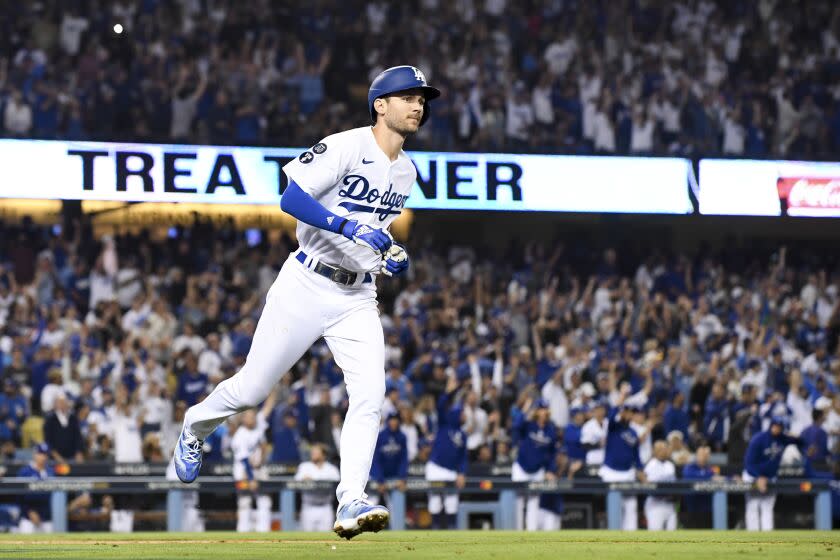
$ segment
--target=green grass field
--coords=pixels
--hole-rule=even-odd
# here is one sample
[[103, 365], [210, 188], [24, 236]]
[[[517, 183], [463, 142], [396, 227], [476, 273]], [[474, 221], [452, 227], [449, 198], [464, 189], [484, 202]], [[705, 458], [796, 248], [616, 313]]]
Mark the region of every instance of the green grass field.
[[564, 531], [548, 533], [489, 531], [452, 532], [387, 531], [374, 535], [363, 535], [351, 541], [340, 540], [332, 534], [308, 533], [239, 534], [227, 532], [110, 534], [104, 533], [41, 535], [0, 535], [0, 558], [21, 560], [42, 559], [151, 559], [160, 560], [217, 559], [232, 560], [330, 558], [392, 559], [398, 556], [407, 559], [517, 559], [556, 558], [561, 560], [584, 559], [588, 560], [649, 558], [656, 559], [778, 559], [840, 558], [840, 532], [780, 531], [769, 533], [682, 531], [669, 533], [589, 531]]

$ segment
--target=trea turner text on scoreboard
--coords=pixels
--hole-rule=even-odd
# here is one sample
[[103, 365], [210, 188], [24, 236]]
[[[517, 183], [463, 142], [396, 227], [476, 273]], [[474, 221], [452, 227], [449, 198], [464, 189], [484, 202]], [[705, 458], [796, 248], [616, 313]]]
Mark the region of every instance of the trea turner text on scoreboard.
[[[288, 182], [281, 168], [305, 149], [20, 140], [0, 140], [1, 197], [150, 202], [189, 202], [237, 204], [277, 204]], [[585, 157], [550, 155], [482, 154], [429, 152], [410, 152], [419, 175], [405, 207], [417, 209], [438, 209], [648, 213], [684, 214], [692, 211], [687, 185], [691, 169], [689, 160], [674, 158]], [[381, 192], [387, 192], [389, 185], [369, 185]]]

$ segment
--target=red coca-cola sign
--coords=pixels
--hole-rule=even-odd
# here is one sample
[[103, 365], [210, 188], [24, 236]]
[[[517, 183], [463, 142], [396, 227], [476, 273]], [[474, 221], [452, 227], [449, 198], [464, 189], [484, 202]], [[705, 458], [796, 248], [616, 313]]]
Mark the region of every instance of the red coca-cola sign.
[[818, 178], [808, 177], [785, 177], [777, 179], [777, 188], [780, 199], [785, 202], [788, 209], [811, 209], [840, 210], [840, 178], [822, 177]]

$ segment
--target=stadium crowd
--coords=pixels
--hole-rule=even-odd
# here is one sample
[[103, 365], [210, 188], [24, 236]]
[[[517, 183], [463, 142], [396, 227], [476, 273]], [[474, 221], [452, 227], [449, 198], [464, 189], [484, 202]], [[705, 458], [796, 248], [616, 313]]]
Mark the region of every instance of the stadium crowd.
[[0, 129], [7, 137], [301, 146], [327, 134], [365, 123], [364, 100], [370, 79], [387, 67], [412, 60], [445, 95], [434, 104], [435, 118], [419, 134], [413, 149], [566, 153], [718, 155], [810, 159], [828, 158], [840, 149], [840, 6], [829, 0], [810, 1], [806, 11], [795, 3], [772, 0], [626, 0], [605, 2], [476, 0], [396, 2], [319, 0], [303, 4], [260, 0], [116, 0], [111, 2], [42, 0], [11, 5], [0, 14]]
[[[683, 255], [629, 246], [595, 247], [579, 243], [513, 246], [503, 254], [456, 246], [442, 247], [430, 240], [410, 246], [413, 266], [407, 279], [379, 281], [381, 315], [386, 337], [386, 397], [382, 411], [384, 426], [371, 480], [404, 479], [406, 463], [443, 463], [457, 473], [507, 464], [526, 473], [547, 468], [558, 476], [573, 476], [610, 459], [606, 417], [621, 408], [639, 440], [640, 467], [655, 457], [710, 476], [709, 451], [727, 453], [729, 467], [716, 474], [740, 475], [750, 439], [778, 420], [803, 443], [787, 448], [784, 462], [830, 472], [840, 450], [840, 303], [835, 261], [805, 247], [790, 256], [784, 247], [772, 254], [733, 246]], [[62, 231], [31, 224], [0, 226], [0, 452], [5, 460], [28, 458], [32, 444], [54, 464], [71, 461], [166, 462], [171, 456], [185, 410], [244, 364], [264, 296], [295, 243], [288, 237], [256, 239], [230, 227], [198, 221], [159, 240], [147, 232], [95, 238], [89, 226], [76, 222]], [[346, 399], [341, 373], [323, 343], [316, 344], [282, 380], [257, 425], [266, 433], [268, 462], [299, 464], [317, 443], [325, 459], [335, 462]], [[232, 462], [231, 441], [243, 419], [237, 415], [205, 441], [205, 462]], [[382, 456], [392, 439], [405, 447], [405, 459]], [[443, 433], [464, 440], [462, 456], [448, 448]]]
[[[433, 117], [411, 142], [412, 149], [600, 154], [829, 158], [840, 149], [840, 6], [827, 0], [813, 1], [807, 10], [776, 0], [633, 0], [607, 2], [474, 0], [401, 2], [316, 0], [308, 3], [206, 0], [44, 0], [11, 5], [0, 13], [0, 135], [18, 138], [294, 146], [367, 121], [363, 107], [370, 79], [386, 67], [412, 60], [445, 95], [432, 104]], [[380, 281], [381, 316], [386, 338], [386, 396], [371, 481], [404, 483], [409, 463], [425, 466], [426, 478], [463, 484], [464, 474], [508, 466], [515, 481], [599, 475], [606, 481], [741, 476], [765, 485], [781, 463], [800, 465], [807, 475], [837, 469], [840, 449], [840, 278], [833, 254], [815, 249], [701, 249], [691, 254], [563, 241], [512, 246], [507, 254], [428, 242], [410, 246], [412, 267], [406, 279]], [[148, 233], [95, 237], [89, 223], [65, 224], [67, 228], [0, 224], [0, 457], [29, 463], [18, 474], [42, 478], [63, 462], [167, 463], [178, 438], [184, 413], [245, 363], [266, 292], [295, 244], [288, 236], [251, 235], [198, 220], [161, 238]], [[298, 476], [334, 476], [346, 399], [341, 372], [324, 343], [318, 343], [284, 378], [260, 411], [231, 418], [204, 442], [205, 463], [240, 463], [236, 434], [266, 438], [262, 462], [299, 464]], [[529, 528], [559, 528], [562, 496], [520, 498], [518, 525]], [[458, 495], [443, 493], [428, 497], [435, 527], [453, 526]], [[673, 502], [649, 497], [644, 509], [649, 527], [674, 528]], [[316, 528], [332, 505], [322, 497], [304, 495], [304, 523]], [[747, 502], [747, 526], [772, 528], [772, 502]], [[271, 498], [256, 495], [259, 528], [270, 522]], [[23, 510], [32, 531], [47, 514], [42, 503]], [[686, 498], [687, 513], [707, 514], [707, 498]], [[636, 498], [626, 498], [624, 520], [636, 528]], [[758, 467], [754, 455], [773, 448], [773, 465]], [[711, 466], [710, 454], [726, 455], [726, 465]]]

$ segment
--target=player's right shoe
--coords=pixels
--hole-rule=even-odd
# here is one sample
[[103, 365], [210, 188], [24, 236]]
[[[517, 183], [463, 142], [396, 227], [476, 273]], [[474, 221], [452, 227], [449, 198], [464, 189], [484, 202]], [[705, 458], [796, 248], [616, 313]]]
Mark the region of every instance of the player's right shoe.
[[384, 506], [371, 504], [364, 500], [358, 499], [345, 504], [339, 508], [333, 530], [338, 536], [348, 540], [364, 532], [379, 532], [387, 526], [389, 519], [389, 512]]
[[197, 478], [202, 464], [203, 446], [203, 441], [198, 438], [184, 426], [174, 451], [174, 463], [177, 476], [183, 483], [191, 483]]

